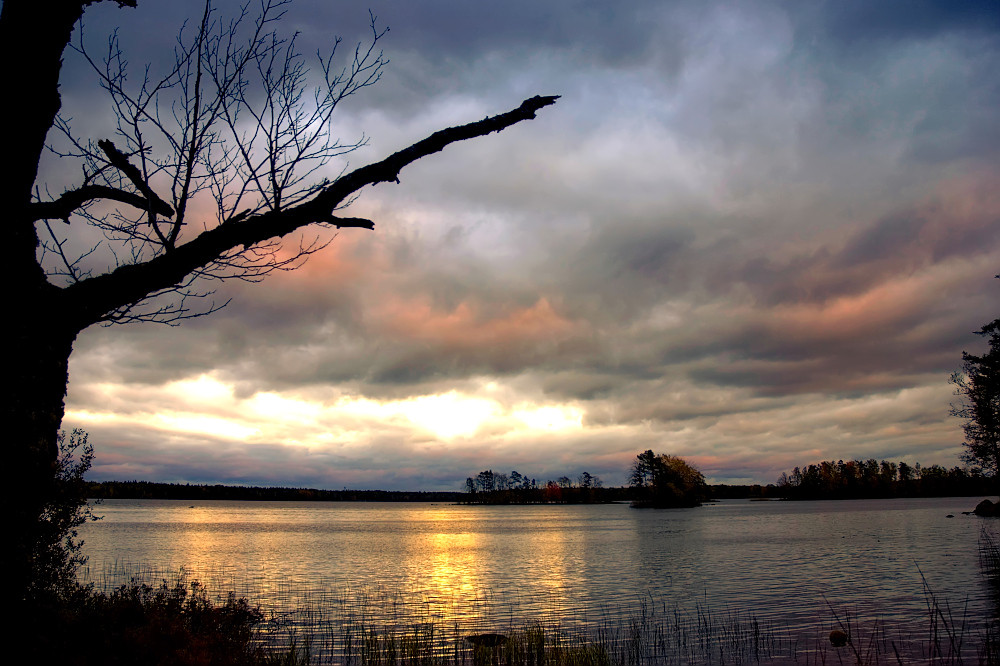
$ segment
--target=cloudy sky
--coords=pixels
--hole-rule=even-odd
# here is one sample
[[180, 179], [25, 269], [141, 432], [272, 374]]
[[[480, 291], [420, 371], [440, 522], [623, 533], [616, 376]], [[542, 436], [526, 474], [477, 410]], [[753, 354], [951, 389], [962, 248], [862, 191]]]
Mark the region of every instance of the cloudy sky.
[[[634, 454], [648, 448], [685, 457], [715, 482], [773, 482], [783, 470], [824, 459], [873, 458], [955, 466], [962, 449], [960, 423], [947, 415], [962, 351], [984, 348], [974, 331], [998, 315], [1000, 256], [1000, 7], [996, 2], [892, 2], [511, 0], [501, 3], [392, 0], [363, 3], [296, 0], [279, 29], [299, 33], [302, 52], [310, 55], [340, 34], [348, 45], [366, 37], [369, 8], [390, 31], [380, 43], [390, 62], [379, 84], [350, 99], [338, 111], [337, 132], [346, 139], [369, 136], [368, 146], [348, 156], [351, 168], [377, 160], [439, 129], [505, 111], [536, 94], [563, 96], [534, 120], [421, 160], [404, 171], [400, 183], [368, 188], [346, 213], [374, 219], [376, 231], [347, 229], [302, 268], [255, 284], [226, 282], [216, 296], [233, 300], [224, 311], [174, 327], [146, 324], [89, 329], [75, 343], [65, 426], [87, 428], [98, 452], [92, 478], [389, 489], [461, 489], [466, 477], [489, 467], [544, 479], [590, 471], [609, 484], [622, 484]], [[85, 37], [99, 48], [115, 25], [132, 62], [166, 67], [180, 21], [201, 12], [199, 2], [140, 2], [138, 10], [102, 3], [87, 12]], [[66, 114], [96, 133], [109, 107], [85, 66], [68, 54], [63, 89]], [[54, 181], [64, 165], [47, 166]]]

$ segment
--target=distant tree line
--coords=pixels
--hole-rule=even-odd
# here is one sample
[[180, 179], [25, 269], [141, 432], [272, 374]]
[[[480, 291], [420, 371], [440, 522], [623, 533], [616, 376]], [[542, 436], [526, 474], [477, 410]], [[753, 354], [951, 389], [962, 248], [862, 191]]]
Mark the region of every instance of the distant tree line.
[[775, 486], [768, 486], [767, 490], [782, 498], [801, 500], [822, 499], [856, 499], [902, 497], [976, 496], [990, 494], [995, 482], [979, 468], [954, 467], [950, 469], [937, 465], [922, 467], [918, 464], [869, 460], [825, 461], [802, 468], [797, 467], [790, 473], [782, 473]]
[[475, 476], [466, 478], [466, 493], [461, 500], [466, 503], [483, 504], [516, 504], [561, 503], [573, 504], [588, 503], [603, 503], [623, 499], [623, 489], [617, 488], [610, 489], [604, 488], [601, 478], [584, 471], [574, 480], [567, 476], [562, 476], [555, 480], [548, 480], [542, 485], [535, 479], [514, 470], [509, 473], [498, 473], [491, 470], [483, 470]]
[[707, 499], [856, 499], [898, 497], [983, 496], [993, 494], [995, 480], [977, 468], [910, 465], [876, 460], [824, 461], [783, 473], [775, 484], [730, 485], [724, 484], [706, 485], [700, 472], [679, 458], [647, 451], [638, 455], [631, 470], [628, 487], [605, 487], [600, 478], [584, 471], [574, 479], [564, 476], [543, 483], [514, 471], [508, 474], [485, 470], [467, 479], [465, 492], [441, 491], [331, 490], [303, 488], [158, 483], [145, 481], [85, 482], [87, 497], [95, 499], [174, 499], [178, 500], [447, 502], [486, 504], [507, 504], [556, 503], [565, 504], [630, 502], [637, 507], [669, 507], [694, 506]]
[[779, 497], [776, 491], [776, 485], [772, 483], [767, 485], [757, 484], [715, 484], [707, 486], [708, 494], [709, 498], [714, 500], [729, 499], [771, 499]]
[[233, 486], [224, 485], [172, 484], [141, 481], [109, 481], [105, 482], [88, 482], [87, 497], [98, 499], [164, 499], [191, 500], [278, 501], [374, 501], [397, 502], [458, 502], [462, 497], [462, 493], [449, 491], [430, 491], [340, 490], [329, 490], [302, 488]]

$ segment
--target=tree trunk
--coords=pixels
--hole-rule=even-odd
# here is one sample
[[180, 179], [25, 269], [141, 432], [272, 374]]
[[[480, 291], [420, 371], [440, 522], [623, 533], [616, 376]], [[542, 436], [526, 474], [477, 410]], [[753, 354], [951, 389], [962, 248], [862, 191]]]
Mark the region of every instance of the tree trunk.
[[61, 107], [58, 85], [62, 54], [87, 2], [80, 0], [56, 0], [48, 3], [35, 0], [5, 0], [0, 15], [0, 87], [5, 99], [0, 106], [0, 127], [4, 127], [4, 176], [0, 181], [1, 219], [5, 235], [5, 256], [0, 268], [0, 278], [6, 286], [5, 305], [8, 321], [4, 328], [10, 338], [8, 354], [13, 360], [6, 375], [2, 397], [8, 477], [13, 478], [13, 532], [5, 556], [15, 585], [7, 588], [17, 602], [23, 598], [31, 572], [31, 556], [39, 531], [39, 517], [53, 485], [57, 452], [56, 437], [64, 409], [69, 354], [78, 329], [60, 306], [59, 289], [49, 284], [36, 258], [38, 241], [35, 226], [27, 211], [47, 133]]
[[0, 201], [5, 206], [4, 223], [6, 254], [4, 273], [17, 281], [6, 280], [7, 285], [22, 284], [25, 279], [40, 283], [46, 279], [35, 257], [37, 238], [33, 222], [24, 215], [29, 203], [46, 137], [60, 108], [59, 81], [63, 52], [70, 40], [74, 26], [82, 15], [86, 2], [65, 0], [41, 3], [36, 0], [6, 0], [0, 12], [0, 62], [5, 63], [0, 72], [0, 89], [5, 97], [0, 109], [0, 127], [4, 128], [4, 161], [7, 167], [0, 183]]
[[47, 316], [37, 313], [27, 313], [13, 324], [14, 346], [11, 350], [18, 360], [13, 364], [6, 378], [2, 411], [9, 438], [7, 444], [8, 474], [13, 480], [13, 542], [7, 553], [11, 560], [8, 566], [18, 592], [26, 590], [32, 574], [32, 555], [41, 533], [40, 518], [47, 501], [52, 498], [57, 456], [57, 435], [64, 413], [64, 401], [68, 379], [68, 361], [77, 332], [58, 322], [59, 312], [50, 312]]

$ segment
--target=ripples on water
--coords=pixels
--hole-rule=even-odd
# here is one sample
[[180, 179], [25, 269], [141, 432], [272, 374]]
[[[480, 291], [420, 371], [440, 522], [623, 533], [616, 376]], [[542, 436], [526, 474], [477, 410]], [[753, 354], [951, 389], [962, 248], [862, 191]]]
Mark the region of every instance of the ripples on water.
[[286, 614], [319, 607], [384, 623], [423, 621], [478, 629], [534, 620], [573, 629], [626, 619], [645, 606], [694, 615], [709, 608], [718, 618], [748, 613], [792, 638], [821, 635], [836, 626], [835, 613], [863, 626], [875, 622], [900, 635], [927, 633], [927, 584], [938, 601], [975, 634], [993, 611], [979, 571], [977, 547], [983, 520], [960, 513], [975, 505], [975, 498], [948, 498], [794, 503], [731, 501], [689, 510], [633, 510], [624, 505], [572, 506], [459, 506], [439, 504], [227, 502], [108, 501], [99, 508], [105, 520], [87, 526], [85, 552], [90, 556], [91, 576], [110, 585], [130, 578], [139, 562], [147, 576], [180, 571], [221, 591], [232, 589]]

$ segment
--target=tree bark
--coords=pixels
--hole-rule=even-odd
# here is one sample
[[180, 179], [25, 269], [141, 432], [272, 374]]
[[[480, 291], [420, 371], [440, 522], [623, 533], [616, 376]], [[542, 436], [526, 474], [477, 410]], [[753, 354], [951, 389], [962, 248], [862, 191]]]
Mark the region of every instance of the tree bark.
[[5, 378], [0, 410], [4, 419], [9, 477], [13, 479], [12, 539], [4, 554], [14, 584], [5, 588], [19, 601], [31, 572], [32, 548], [38, 533], [39, 516], [51, 494], [57, 457], [56, 436], [63, 416], [69, 354], [79, 329], [65, 320], [60, 309], [59, 289], [49, 283], [36, 257], [38, 241], [31, 209], [31, 195], [46, 137], [60, 109], [59, 80], [63, 53], [88, 1], [5, 0], [0, 15], [0, 85], [6, 99], [0, 106], [0, 127], [4, 128], [4, 161], [8, 166], [0, 184], [6, 247], [0, 275], [7, 286], [8, 356], [13, 359]]
[[56, 438], [64, 413], [64, 401], [68, 379], [68, 361], [76, 333], [57, 320], [58, 312], [31, 312], [15, 329], [15, 347], [9, 352], [18, 359], [5, 377], [4, 422], [12, 436], [7, 443], [8, 476], [13, 479], [13, 543], [6, 554], [12, 558], [7, 567], [15, 582], [14, 590], [25, 590], [31, 576], [34, 547], [39, 541], [40, 515], [53, 493], [57, 454]]

